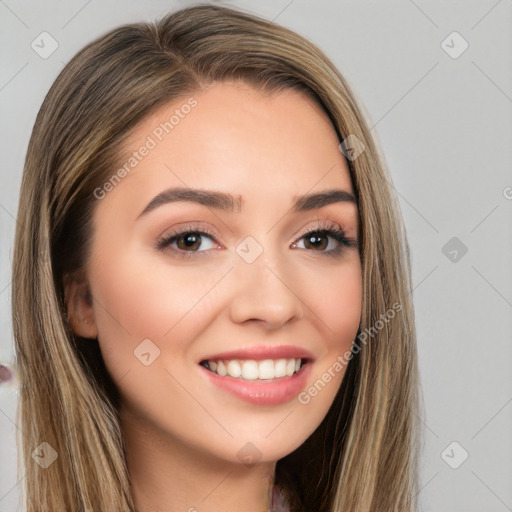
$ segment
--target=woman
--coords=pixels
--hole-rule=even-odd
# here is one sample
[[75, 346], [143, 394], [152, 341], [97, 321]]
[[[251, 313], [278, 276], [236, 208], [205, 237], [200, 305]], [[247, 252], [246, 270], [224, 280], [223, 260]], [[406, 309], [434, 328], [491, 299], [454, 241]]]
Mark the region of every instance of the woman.
[[225, 7], [199, 6], [173, 13], [157, 23], [129, 25], [114, 30], [85, 47], [61, 72], [41, 107], [28, 149], [20, 199], [13, 271], [13, 315], [21, 391], [20, 406], [27, 512], [64, 510], [169, 511], [411, 511], [416, 510], [418, 378], [408, 250], [399, 210], [370, 132], [344, 79], [320, 50], [292, 31]]

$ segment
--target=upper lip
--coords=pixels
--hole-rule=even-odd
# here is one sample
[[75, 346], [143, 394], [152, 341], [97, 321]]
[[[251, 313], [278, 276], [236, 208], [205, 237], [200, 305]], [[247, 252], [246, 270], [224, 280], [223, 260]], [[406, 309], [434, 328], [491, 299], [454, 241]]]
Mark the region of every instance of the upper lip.
[[275, 346], [263, 345], [255, 345], [243, 348], [232, 350], [210, 355], [202, 358], [199, 362], [211, 360], [253, 360], [276, 359], [303, 359], [314, 360], [313, 356], [310, 351], [301, 347], [289, 345], [279, 345]]

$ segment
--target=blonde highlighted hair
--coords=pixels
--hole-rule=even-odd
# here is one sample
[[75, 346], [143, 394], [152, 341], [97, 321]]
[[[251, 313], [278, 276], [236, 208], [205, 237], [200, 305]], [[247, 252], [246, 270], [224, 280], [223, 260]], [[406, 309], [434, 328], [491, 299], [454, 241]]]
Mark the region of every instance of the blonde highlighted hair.
[[[96, 202], [94, 191], [107, 181], [120, 163], [121, 153], [132, 130], [145, 118], [166, 103], [222, 80], [241, 80], [273, 93], [290, 87], [308, 94], [324, 109], [341, 141], [354, 134], [366, 147], [358, 157], [347, 161], [358, 206], [363, 287], [363, 300], [360, 333], [374, 331], [350, 361], [340, 389], [324, 421], [303, 445], [276, 464], [276, 481], [286, 492], [294, 512], [413, 512], [417, 510], [419, 433], [418, 422], [419, 385], [408, 245], [399, 207], [383, 162], [364, 117], [343, 77], [321, 50], [296, 33], [252, 15], [223, 7], [203, 5], [177, 11], [157, 22], [126, 25], [113, 30], [85, 47], [65, 66], [48, 93], [39, 112], [29, 144], [22, 183], [15, 241], [12, 288], [14, 333], [20, 389], [20, 476], [26, 472], [24, 497], [27, 512], [134, 511], [118, 413], [118, 395], [93, 340], [86, 343], [72, 334], [65, 306], [63, 284], [65, 276], [85, 268], [93, 235], [91, 218]], [[45, 441], [58, 453], [56, 461], [45, 469], [33, 461], [32, 451]], [[396, 303], [401, 311], [379, 328], [374, 327]]]

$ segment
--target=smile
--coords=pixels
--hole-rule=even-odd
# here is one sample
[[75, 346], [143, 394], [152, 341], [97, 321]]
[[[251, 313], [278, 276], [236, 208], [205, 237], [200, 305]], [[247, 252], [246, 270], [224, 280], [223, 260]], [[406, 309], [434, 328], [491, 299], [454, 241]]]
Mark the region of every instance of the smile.
[[260, 406], [274, 406], [284, 404], [296, 399], [299, 393], [307, 386], [311, 373], [314, 359], [307, 350], [289, 347], [251, 347], [247, 349], [228, 352], [221, 354], [208, 356], [200, 361], [198, 366], [209, 384], [223, 392], [249, 403]]
[[291, 377], [300, 370], [305, 363], [305, 359], [295, 358], [281, 359], [247, 360], [239, 360], [235, 359], [227, 360], [206, 360], [201, 362], [201, 365], [212, 372], [222, 377], [228, 376], [233, 378], [250, 381], [273, 381], [276, 379]]

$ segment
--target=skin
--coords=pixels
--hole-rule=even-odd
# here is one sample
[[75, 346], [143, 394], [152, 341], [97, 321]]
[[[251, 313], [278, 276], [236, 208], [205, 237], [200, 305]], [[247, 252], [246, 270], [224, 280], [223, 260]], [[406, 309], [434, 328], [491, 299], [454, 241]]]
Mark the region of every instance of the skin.
[[[89, 263], [84, 274], [66, 284], [68, 311], [76, 335], [98, 339], [107, 368], [122, 395], [121, 420], [137, 511], [262, 512], [266, 504], [277, 461], [303, 444], [324, 418], [341, 384], [344, 368], [306, 406], [294, 399], [281, 405], [261, 406], [250, 404], [211, 385], [196, 362], [205, 356], [247, 346], [291, 344], [309, 349], [315, 357], [306, 390], [353, 344], [360, 321], [362, 292], [360, 256], [357, 247], [342, 247], [338, 255], [325, 254], [326, 249], [338, 247], [340, 243], [324, 235], [320, 248], [308, 243], [307, 232], [318, 230], [318, 220], [340, 225], [348, 238], [357, 240], [358, 224], [357, 206], [351, 202], [337, 202], [310, 211], [292, 212], [292, 200], [301, 195], [337, 188], [354, 193], [335, 131], [322, 109], [302, 93], [290, 90], [268, 94], [241, 82], [222, 82], [193, 95], [199, 103], [104, 199], [97, 201], [94, 213], [94, 232]], [[244, 199], [240, 211], [224, 211], [185, 201], [165, 204], [139, 217], [148, 203], [162, 191], [177, 186], [222, 191]], [[190, 226], [190, 231], [206, 228], [214, 233], [214, 238], [202, 237], [194, 255], [178, 258], [184, 240], [162, 250], [155, 247], [158, 240], [178, 228]], [[161, 108], [137, 127], [129, 140], [128, 154], [139, 148], [154, 129], [188, 99], [184, 97]], [[134, 350], [147, 338], [159, 348], [160, 356], [147, 367], [134, 356]], [[247, 236], [252, 236], [264, 251], [249, 265], [235, 250]], [[237, 452], [250, 441], [258, 450], [255, 464], [243, 465]]]

